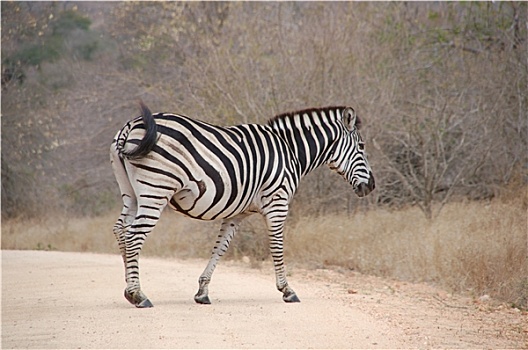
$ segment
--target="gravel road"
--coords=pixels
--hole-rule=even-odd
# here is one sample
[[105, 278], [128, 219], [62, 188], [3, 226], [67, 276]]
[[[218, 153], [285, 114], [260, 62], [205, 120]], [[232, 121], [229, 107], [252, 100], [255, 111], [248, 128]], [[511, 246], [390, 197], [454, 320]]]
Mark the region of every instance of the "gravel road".
[[454, 348], [521, 348], [527, 345], [527, 314], [515, 309], [476, 303], [471, 299], [452, 295], [428, 286], [390, 281], [351, 272], [293, 269], [289, 281], [302, 303], [285, 304], [276, 288], [271, 265], [264, 264], [261, 269], [252, 269], [242, 263], [222, 261], [217, 269], [210, 286], [211, 305], [198, 305], [193, 300], [198, 277], [207, 262], [200, 260], [167, 260], [142, 257], [141, 268], [143, 290], [156, 307], [149, 309], [136, 309], [121, 296], [125, 286], [121, 258], [117, 255], [32, 251], [2, 251], [2, 348], [419, 348], [447, 347]]

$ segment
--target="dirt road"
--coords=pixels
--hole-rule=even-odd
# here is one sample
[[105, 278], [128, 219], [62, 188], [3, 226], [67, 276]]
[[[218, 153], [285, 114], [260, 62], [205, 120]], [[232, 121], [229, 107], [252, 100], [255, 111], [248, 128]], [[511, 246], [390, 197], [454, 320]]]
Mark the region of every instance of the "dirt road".
[[136, 309], [122, 297], [124, 286], [122, 264], [120, 256], [36, 251], [2, 251], [2, 348], [418, 348], [446, 347], [453, 348], [526, 348], [527, 315], [517, 310], [481, 304], [422, 285], [391, 282], [350, 272], [344, 273], [328, 270], [311, 271], [291, 269], [290, 283], [301, 299], [301, 303], [285, 304], [275, 289], [272, 267], [267, 265], [260, 269], [251, 269], [241, 263], [221, 262], [210, 285], [211, 305], [198, 305], [192, 300], [197, 288], [197, 279], [205, 265], [205, 261], [185, 261], [142, 258], [142, 288], [156, 306], [150, 309]]

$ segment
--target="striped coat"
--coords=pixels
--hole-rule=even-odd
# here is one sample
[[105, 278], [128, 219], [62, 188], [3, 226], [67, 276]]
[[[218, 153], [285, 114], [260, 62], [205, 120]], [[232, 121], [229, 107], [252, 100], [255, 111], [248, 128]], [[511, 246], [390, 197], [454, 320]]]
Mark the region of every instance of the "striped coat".
[[146, 237], [156, 224], [162, 211], [166, 205], [187, 216], [202, 220], [223, 219], [221, 230], [208, 265], [199, 280], [200, 287], [195, 299], [198, 303], [210, 303], [207, 287], [216, 264], [227, 248], [242, 219], [253, 213], [260, 213], [266, 219], [270, 240], [270, 247], [275, 266], [278, 289], [282, 292], [284, 301], [299, 301], [286, 280], [283, 261], [283, 228], [289, 205], [302, 177], [325, 162], [350, 182], [359, 197], [368, 194], [374, 187], [374, 180], [363, 149], [363, 142], [359, 134], [359, 120], [351, 107], [331, 107], [284, 114], [271, 119], [264, 125], [254, 124], [220, 127], [180, 115], [161, 113], [153, 115], [142, 103], [142, 117], [130, 121], [117, 133], [111, 147], [111, 159], [115, 175], [123, 197], [123, 210], [114, 228], [125, 265], [127, 286], [125, 297], [137, 307], [153, 306], [139, 287], [139, 253]]

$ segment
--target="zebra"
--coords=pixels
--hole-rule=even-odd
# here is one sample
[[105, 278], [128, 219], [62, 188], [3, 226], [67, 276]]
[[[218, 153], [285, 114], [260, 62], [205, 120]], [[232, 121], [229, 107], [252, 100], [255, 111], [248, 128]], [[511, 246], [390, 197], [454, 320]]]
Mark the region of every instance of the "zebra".
[[250, 124], [222, 127], [177, 114], [161, 113], [153, 114], [144, 103], [140, 102], [141, 116], [129, 121], [116, 133], [110, 148], [111, 164], [122, 196], [123, 206], [122, 211], [113, 229], [124, 262], [126, 283], [125, 298], [138, 308], [154, 306], [140, 288], [139, 269], [139, 255], [146, 238], [158, 221], [166, 205], [186, 216], [201, 220], [222, 219], [220, 231], [209, 261], [199, 279], [199, 288], [194, 298], [196, 303], [209, 304], [208, 287], [214, 270], [245, 217], [259, 212], [264, 218], [268, 229], [269, 243], [276, 279], [276, 286], [285, 302], [300, 302], [299, 298], [287, 282], [283, 254], [283, 230], [290, 203], [301, 179], [320, 165], [326, 164], [351, 184], [358, 197], [367, 196], [375, 187], [375, 181], [365, 153], [364, 142], [359, 133], [360, 121], [353, 108], [344, 106], [307, 109], [275, 116], [265, 124]]

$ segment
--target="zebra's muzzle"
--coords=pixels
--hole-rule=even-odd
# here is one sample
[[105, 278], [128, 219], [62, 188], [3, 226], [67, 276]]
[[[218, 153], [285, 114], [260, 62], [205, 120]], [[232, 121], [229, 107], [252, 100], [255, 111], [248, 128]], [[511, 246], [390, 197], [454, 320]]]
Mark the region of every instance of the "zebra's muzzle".
[[367, 195], [375, 189], [375, 181], [372, 172], [369, 172], [369, 179], [368, 183], [361, 182], [354, 188], [355, 192], [358, 197], [363, 197]]

